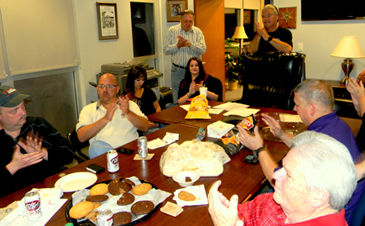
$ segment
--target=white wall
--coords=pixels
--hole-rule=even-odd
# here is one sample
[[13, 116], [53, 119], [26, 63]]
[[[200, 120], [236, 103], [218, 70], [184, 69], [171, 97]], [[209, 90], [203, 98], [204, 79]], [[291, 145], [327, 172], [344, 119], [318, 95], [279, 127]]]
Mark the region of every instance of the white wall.
[[[130, 14], [130, 1], [122, 0], [111, 1], [117, 3], [119, 36], [119, 39], [105, 40], [99, 40], [98, 35], [98, 30], [96, 12], [96, 5], [95, 1], [83, 0], [74, 0], [76, 17], [80, 59], [81, 65], [79, 71], [79, 97], [82, 107], [89, 103], [98, 99], [96, 90], [87, 83], [90, 81], [96, 82], [95, 75], [101, 71], [101, 65], [111, 63], [122, 62], [133, 59], [133, 49]], [[167, 22], [166, 7], [166, 0], [136, 0], [132, 2], [150, 2], [155, 3], [156, 41], [156, 52], [158, 59], [158, 69], [165, 75], [160, 80], [160, 85], [171, 87], [170, 70], [171, 72], [171, 57], [163, 54], [163, 45], [167, 31], [171, 27], [179, 22]], [[188, 8], [193, 10], [193, 0], [188, 0]]]
[[96, 74], [100, 73], [102, 64], [105, 64], [117, 62], [123, 62], [133, 58], [130, 9], [130, 1], [121, 0], [115, 1], [117, 5], [119, 35], [119, 39], [103, 40], [99, 40], [96, 7], [95, 1], [75, 1], [75, 10], [77, 25], [77, 31], [80, 57], [79, 83], [81, 105], [83, 106], [90, 103], [90, 101], [96, 101], [98, 98], [96, 89], [88, 84], [89, 81], [96, 82]]
[[[364, 53], [365, 53], [365, 20], [353, 21], [355, 20], [345, 21], [329, 21], [301, 22], [301, 0], [275, 0], [274, 3], [278, 8], [289, 7], [297, 7], [297, 20], [296, 29], [290, 29], [293, 35], [293, 51], [297, 53], [298, 47], [298, 43], [303, 43], [304, 47], [303, 52], [306, 56], [306, 74], [307, 78], [330, 80], [341, 80], [344, 76], [341, 65], [344, 59], [342, 58], [331, 57], [331, 54], [343, 36], [356, 36]], [[365, 69], [365, 58], [360, 59], [353, 59], [355, 66], [350, 76], [356, 78], [361, 71]]]

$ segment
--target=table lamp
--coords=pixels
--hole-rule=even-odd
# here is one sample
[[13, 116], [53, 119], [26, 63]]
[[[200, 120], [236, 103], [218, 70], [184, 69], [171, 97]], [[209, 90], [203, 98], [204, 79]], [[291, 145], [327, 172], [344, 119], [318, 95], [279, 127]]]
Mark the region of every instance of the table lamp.
[[344, 72], [345, 76], [342, 80], [341, 82], [342, 84], [346, 84], [350, 74], [353, 69], [354, 65], [354, 64], [350, 58], [364, 58], [365, 56], [363, 53], [359, 44], [356, 36], [344, 36], [331, 55], [331, 56], [336, 57], [340, 57], [345, 58], [343, 63], [342, 64], [342, 68]]
[[239, 55], [241, 55], [241, 39], [246, 39], [249, 37], [246, 34], [243, 26], [236, 26], [236, 28], [233, 37], [232, 35], [232, 39], [239, 39]]

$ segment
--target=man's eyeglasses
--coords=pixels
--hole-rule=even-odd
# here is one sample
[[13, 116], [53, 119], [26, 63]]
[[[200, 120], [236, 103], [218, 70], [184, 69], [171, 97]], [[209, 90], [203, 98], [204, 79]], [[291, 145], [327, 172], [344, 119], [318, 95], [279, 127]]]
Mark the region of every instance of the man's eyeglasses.
[[105, 87], [109, 89], [113, 88], [118, 86], [119, 85], [114, 85], [110, 84], [106, 85], [102, 84], [99, 84], [98, 86], [100, 89], [104, 89]]

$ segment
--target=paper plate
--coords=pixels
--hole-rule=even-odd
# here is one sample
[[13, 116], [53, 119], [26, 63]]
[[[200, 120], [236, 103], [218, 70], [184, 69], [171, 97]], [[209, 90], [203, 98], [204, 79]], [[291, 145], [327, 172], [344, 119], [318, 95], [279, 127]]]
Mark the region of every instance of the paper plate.
[[72, 192], [77, 191], [90, 186], [94, 184], [96, 182], [97, 178], [98, 177], [94, 174], [89, 172], [79, 172], [75, 173], [72, 173], [65, 176], [61, 178], [56, 182], [54, 187], [57, 188], [62, 188], [64, 193], [65, 192]]

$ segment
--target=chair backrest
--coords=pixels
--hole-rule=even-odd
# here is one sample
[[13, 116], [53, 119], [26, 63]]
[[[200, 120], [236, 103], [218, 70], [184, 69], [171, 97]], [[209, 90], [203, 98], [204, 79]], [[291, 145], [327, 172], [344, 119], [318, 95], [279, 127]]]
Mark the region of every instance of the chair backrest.
[[243, 91], [242, 98], [238, 102], [254, 106], [278, 108], [288, 110], [292, 110], [294, 106], [294, 100], [293, 102], [294, 93], [293, 91], [296, 85], [302, 81], [304, 77], [304, 70], [305, 54], [293, 53], [287, 54], [279, 52], [272, 52], [256, 55], [243, 55], [242, 66]]
[[75, 155], [75, 159], [80, 163], [90, 159], [87, 155], [83, 154], [81, 150], [86, 147], [89, 146], [89, 141], [83, 142], [79, 141], [76, 130], [73, 130], [73, 131], [67, 134], [67, 139], [71, 146], [72, 150], [73, 150]]
[[223, 88], [221, 80], [219, 78], [212, 76], [211, 76], [215, 81], [220, 88], [220, 93], [217, 93], [218, 97], [217, 101], [222, 102], [223, 100]]

